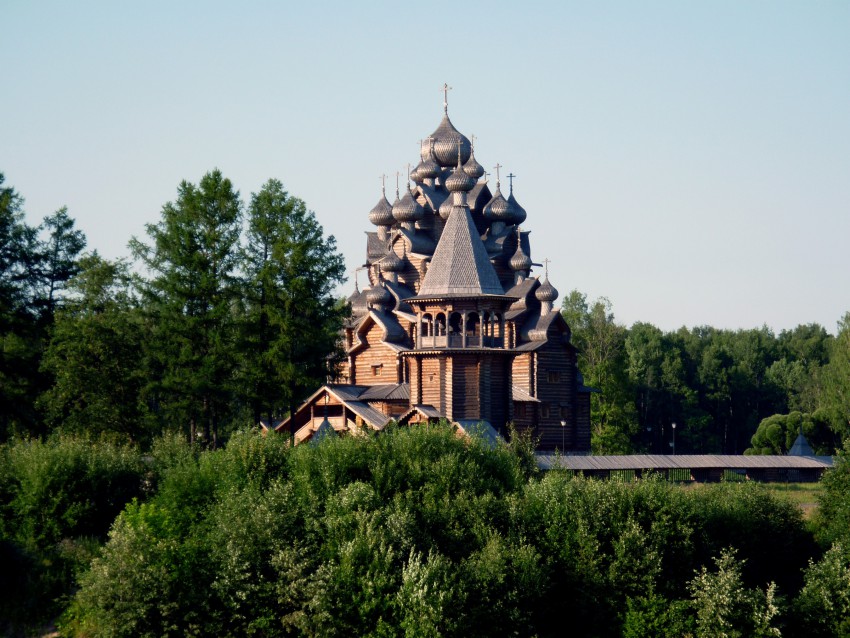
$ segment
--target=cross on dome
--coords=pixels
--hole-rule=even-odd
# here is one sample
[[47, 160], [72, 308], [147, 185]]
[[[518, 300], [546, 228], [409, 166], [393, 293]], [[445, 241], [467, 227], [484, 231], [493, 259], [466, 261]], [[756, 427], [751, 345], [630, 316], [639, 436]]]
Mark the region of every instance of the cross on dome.
[[507, 176], [509, 180], [510, 188], [511, 194], [512, 192], [512, 184], [513, 178], [515, 178], [517, 176], [512, 173], [511, 173], [507, 175]]
[[441, 90], [443, 91], [444, 95], [444, 112], [447, 113], [447, 104], [448, 106], [447, 99], [448, 91], [453, 89], [446, 83], [444, 83], [444, 85]]

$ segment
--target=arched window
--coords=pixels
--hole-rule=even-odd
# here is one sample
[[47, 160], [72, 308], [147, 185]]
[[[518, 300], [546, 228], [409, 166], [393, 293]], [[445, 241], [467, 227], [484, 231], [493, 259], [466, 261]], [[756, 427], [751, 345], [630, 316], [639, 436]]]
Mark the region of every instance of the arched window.
[[446, 336], [446, 318], [444, 313], [438, 313], [436, 317], [435, 324], [435, 336]]
[[433, 322], [433, 316], [429, 313], [425, 313], [422, 317], [422, 336], [433, 336], [433, 329], [434, 331]]
[[462, 330], [462, 315], [458, 312], [453, 312], [450, 316], [449, 326], [451, 334], [460, 334]]
[[480, 334], [480, 320], [479, 316], [477, 312], [472, 312], [467, 315], [466, 326], [467, 332], [467, 336], [476, 336]]

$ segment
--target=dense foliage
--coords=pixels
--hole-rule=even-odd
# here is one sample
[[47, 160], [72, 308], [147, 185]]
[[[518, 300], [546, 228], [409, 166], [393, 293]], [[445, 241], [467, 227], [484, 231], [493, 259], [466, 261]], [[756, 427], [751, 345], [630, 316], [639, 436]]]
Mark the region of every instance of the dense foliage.
[[721, 484], [685, 489], [652, 478], [629, 484], [585, 480], [553, 472], [542, 477], [528, 470], [523, 446], [489, 448], [481, 441], [458, 438], [449, 427], [422, 427], [289, 448], [284, 437], [263, 437], [245, 432], [232, 438], [225, 449], [181, 456], [173, 449], [152, 497], [131, 502], [116, 520], [103, 551], [80, 580], [81, 587], [65, 616], [64, 633], [82, 636], [286, 635], [439, 636], [563, 635], [566, 627], [577, 636], [813, 636], [799, 620], [816, 615], [825, 635], [839, 635], [843, 606], [830, 615], [826, 604], [847, 604], [840, 588], [850, 575], [847, 557], [836, 548], [821, 559], [797, 508], [753, 484]]
[[344, 267], [333, 237], [326, 237], [320, 224], [302, 201], [286, 192], [280, 182], [271, 180], [252, 196], [243, 230], [243, 204], [232, 183], [215, 169], [196, 183], [181, 182], [175, 201], [164, 204], [160, 222], [147, 225], [147, 240], [134, 238], [129, 245], [141, 273], [133, 276], [130, 262], [105, 260], [95, 253], [83, 253], [85, 239], [64, 207], [46, 219], [37, 229], [25, 224], [22, 197], [0, 182], [0, 442], [15, 436], [42, 436], [53, 430], [111, 436], [146, 444], [160, 431], [179, 432], [213, 446], [239, 424], [280, 418], [325, 379], [339, 358], [337, 337], [348, 308], [334, 297], [335, 288], [344, 278]]
[[705, 326], [666, 333], [648, 323], [636, 323], [628, 328], [616, 323], [609, 300], [603, 298], [591, 303], [579, 291], [572, 291], [563, 301], [562, 312], [572, 328], [573, 340], [580, 350], [579, 365], [587, 384], [602, 391], [592, 395], [592, 442], [595, 453], [627, 453], [640, 450], [668, 454], [675, 443], [677, 453], [775, 454], [788, 452], [801, 426], [817, 454], [831, 454], [850, 433], [850, 312], [839, 323], [836, 337], [817, 324], [803, 325], [776, 335], [768, 328], [732, 331]]

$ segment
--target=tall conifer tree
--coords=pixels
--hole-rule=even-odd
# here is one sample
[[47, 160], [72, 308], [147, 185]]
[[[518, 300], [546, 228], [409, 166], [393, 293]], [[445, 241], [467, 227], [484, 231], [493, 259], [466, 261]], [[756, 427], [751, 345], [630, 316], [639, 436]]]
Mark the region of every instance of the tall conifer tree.
[[196, 438], [200, 426], [207, 442], [215, 446], [219, 426], [230, 413], [234, 370], [236, 322], [234, 304], [237, 291], [235, 273], [237, 262], [241, 212], [239, 194], [218, 169], [203, 176], [197, 186], [185, 181], [179, 185], [177, 199], [163, 206], [161, 222], [147, 226], [150, 245], [135, 239], [130, 243], [133, 253], [150, 270], [151, 278], [142, 288], [153, 328], [153, 336], [149, 344], [153, 381], [149, 387], [151, 399], [160, 409], [167, 426], [185, 428], [191, 438]]
[[247, 355], [244, 372], [250, 405], [256, 420], [262, 416], [271, 419], [285, 411], [290, 411], [317, 385], [324, 381], [339, 357], [339, 335], [347, 308], [333, 296], [334, 287], [344, 279], [344, 263], [333, 236], [325, 237], [321, 226], [302, 200], [289, 195], [278, 180], [268, 180], [259, 193], [252, 195], [248, 218], [247, 243], [242, 255], [245, 284], [243, 297], [247, 306], [243, 334], [243, 350]]

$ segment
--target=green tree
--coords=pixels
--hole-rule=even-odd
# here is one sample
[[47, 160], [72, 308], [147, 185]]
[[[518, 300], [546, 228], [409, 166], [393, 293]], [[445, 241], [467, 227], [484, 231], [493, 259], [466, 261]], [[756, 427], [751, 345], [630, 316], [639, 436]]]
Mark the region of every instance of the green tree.
[[36, 301], [45, 316], [47, 323], [51, 322], [58, 304], [62, 298], [66, 285], [79, 271], [79, 258], [86, 244], [86, 239], [83, 232], [74, 228], [75, 222], [68, 214], [67, 207], [63, 207], [45, 218], [39, 230], [47, 236], [41, 243], [38, 277], [41, 290]]
[[221, 424], [230, 416], [235, 367], [236, 319], [234, 309], [238, 292], [235, 278], [237, 263], [241, 213], [239, 194], [218, 169], [203, 176], [197, 186], [185, 181], [179, 185], [177, 199], [163, 206], [161, 222], [147, 226], [150, 245], [134, 238], [131, 242], [132, 252], [147, 268], [152, 278], [142, 285], [145, 308], [154, 329], [148, 344], [151, 363], [149, 398], [160, 410], [167, 427], [183, 429], [193, 439], [198, 436], [198, 427], [202, 428], [205, 441], [215, 446]]
[[42, 386], [38, 368], [42, 345], [42, 328], [39, 324], [36, 308], [37, 277], [39, 269], [38, 229], [26, 225], [22, 211], [23, 199], [13, 188], [4, 186], [4, 176], [0, 172], [0, 440], [4, 440], [14, 433], [26, 433], [37, 429], [38, 417], [34, 409], [34, 400]]
[[850, 436], [850, 313], [848, 311], [838, 323], [838, 334], [830, 345], [829, 363], [823, 368], [821, 406], [830, 416], [832, 427], [837, 437], [842, 441]]
[[49, 424], [70, 431], [92, 435], [104, 432], [119, 434], [131, 440], [147, 440], [141, 395], [145, 381], [143, 363], [140, 356], [145, 342], [145, 329], [131, 287], [131, 279], [126, 262], [108, 262], [94, 254], [80, 260], [80, 273], [68, 283], [65, 304], [57, 313], [49, 344], [43, 357], [42, 366], [55, 380], [53, 386], [38, 400]]
[[333, 297], [334, 288], [344, 280], [344, 263], [333, 236], [325, 237], [321, 226], [303, 201], [288, 194], [278, 180], [271, 179], [257, 193], [253, 194], [249, 208], [246, 245], [241, 254], [242, 269], [245, 275], [242, 297], [246, 306], [241, 347], [244, 354], [244, 380], [255, 423], [264, 415], [270, 420], [286, 411], [290, 411], [311, 391], [328, 377], [340, 357], [338, 342], [343, 320], [348, 310]]
[[592, 445], [594, 452], [600, 454], [627, 453], [632, 450], [631, 437], [639, 433], [639, 427], [632, 390], [628, 379], [625, 344], [627, 329], [615, 322], [611, 304], [606, 298], [601, 298], [589, 305], [584, 294], [574, 290], [562, 302], [562, 313], [572, 331], [572, 339], [579, 351], [579, 367], [588, 386], [596, 388], [601, 391], [591, 396]]

